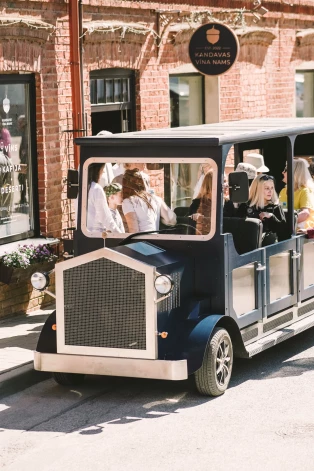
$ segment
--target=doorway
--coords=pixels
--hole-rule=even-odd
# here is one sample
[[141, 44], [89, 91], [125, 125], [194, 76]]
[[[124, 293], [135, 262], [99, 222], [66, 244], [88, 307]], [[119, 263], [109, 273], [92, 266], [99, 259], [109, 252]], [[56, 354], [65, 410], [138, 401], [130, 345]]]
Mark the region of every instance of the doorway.
[[114, 133], [119, 133], [128, 132], [136, 130], [135, 119], [135, 75], [133, 70], [115, 68], [113, 69], [104, 69], [91, 72], [90, 77], [91, 118], [92, 130], [92, 135], [96, 135], [101, 131], [105, 130]]

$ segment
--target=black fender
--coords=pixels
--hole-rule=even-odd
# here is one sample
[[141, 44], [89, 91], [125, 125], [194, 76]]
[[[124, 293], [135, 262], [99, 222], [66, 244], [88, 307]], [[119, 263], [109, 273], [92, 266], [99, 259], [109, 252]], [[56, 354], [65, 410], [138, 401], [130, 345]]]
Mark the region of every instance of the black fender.
[[36, 349], [37, 352], [46, 353], [57, 353], [57, 345], [56, 330], [52, 330], [52, 326], [56, 324], [56, 311], [53, 311], [47, 319], [44, 325], [40, 334]]
[[238, 327], [235, 321], [231, 317], [223, 315], [218, 315], [210, 315], [202, 319], [193, 329], [190, 333], [188, 339], [188, 350], [187, 355], [188, 369], [188, 373], [191, 374], [197, 371], [202, 365], [206, 347], [212, 336], [215, 328], [220, 327], [226, 329], [230, 336], [232, 341], [235, 357], [246, 358], [250, 358], [246, 350]]

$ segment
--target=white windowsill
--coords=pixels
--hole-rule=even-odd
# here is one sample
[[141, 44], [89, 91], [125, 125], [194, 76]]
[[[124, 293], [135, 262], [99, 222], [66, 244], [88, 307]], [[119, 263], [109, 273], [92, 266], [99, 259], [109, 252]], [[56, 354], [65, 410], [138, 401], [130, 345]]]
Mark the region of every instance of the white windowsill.
[[37, 246], [45, 244], [51, 245], [55, 245], [59, 243], [59, 239], [55, 238], [27, 238], [29, 239], [25, 239], [18, 241], [6, 244], [0, 245], [0, 257], [4, 255], [6, 254], [4, 253], [10, 253], [17, 249], [19, 245], [20, 246], [27, 245], [32, 245]]

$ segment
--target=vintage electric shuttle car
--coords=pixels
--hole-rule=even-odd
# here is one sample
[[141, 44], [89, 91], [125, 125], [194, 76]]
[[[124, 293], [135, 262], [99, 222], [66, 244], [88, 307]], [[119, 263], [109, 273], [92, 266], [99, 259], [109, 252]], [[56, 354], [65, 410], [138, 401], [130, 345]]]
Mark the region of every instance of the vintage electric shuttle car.
[[[80, 146], [80, 170], [77, 186], [72, 174], [68, 182], [70, 195], [78, 186], [77, 229], [74, 235], [74, 258], [56, 264], [56, 312], [49, 317], [41, 333], [34, 360], [36, 370], [53, 372], [54, 379], [61, 384], [78, 383], [87, 374], [178, 380], [194, 375], [197, 388], [201, 394], [217, 396], [225, 392], [230, 379], [234, 357], [248, 358], [314, 325], [314, 240], [295, 233], [295, 214], [293, 210], [292, 160], [296, 157], [307, 157], [314, 154], [314, 119], [297, 119], [263, 119], [137, 132], [100, 137], [78, 138], [75, 143]], [[91, 232], [87, 225], [88, 194], [91, 165], [96, 163], [111, 164], [115, 173], [123, 172], [123, 164], [131, 164], [149, 175], [149, 191], [161, 197], [178, 216], [175, 227], [160, 225], [160, 230], [153, 233], [110, 233], [104, 242], [101, 232]], [[277, 193], [283, 187], [282, 172], [288, 165], [288, 203], [286, 213], [286, 239], [262, 249], [262, 223], [255, 219], [223, 218], [224, 173], [235, 170], [226, 164], [228, 155], [234, 160], [234, 166], [245, 158], [249, 151], [260, 152], [276, 181]], [[208, 215], [208, 231], [201, 234], [189, 216], [189, 207], [200, 183], [200, 176], [210, 169], [213, 173], [212, 203]], [[234, 202], [248, 200], [248, 186], [246, 173], [237, 172], [229, 176], [230, 197]], [[35, 274], [33, 284], [41, 290], [47, 289], [48, 278], [47, 274]]]

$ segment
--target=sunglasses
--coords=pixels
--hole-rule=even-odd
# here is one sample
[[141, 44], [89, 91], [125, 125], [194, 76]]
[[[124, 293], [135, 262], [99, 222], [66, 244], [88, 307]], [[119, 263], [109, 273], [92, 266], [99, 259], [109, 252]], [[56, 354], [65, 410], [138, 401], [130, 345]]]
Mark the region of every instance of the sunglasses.
[[260, 178], [261, 181], [266, 181], [270, 180], [274, 181], [275, 180], [273, 176], [267, 175], [262, 175]]

